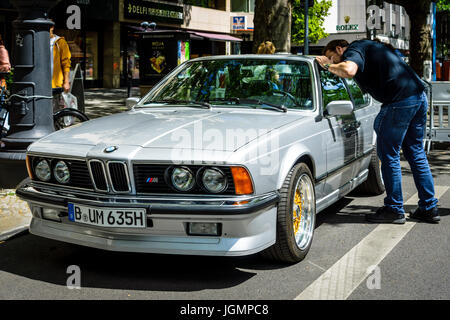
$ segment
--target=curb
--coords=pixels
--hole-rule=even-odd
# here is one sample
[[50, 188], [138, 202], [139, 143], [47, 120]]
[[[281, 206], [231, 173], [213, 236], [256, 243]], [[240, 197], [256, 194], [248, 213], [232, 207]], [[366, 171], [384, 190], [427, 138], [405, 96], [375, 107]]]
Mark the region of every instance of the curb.
[[22, 234], [28, 233], [29, 226], [28, 224], [26, 225], [20, 226], [10, 230], [4, 232], [0, 234], [0, 241], [5, 241], [13, 237], [18, 236]]

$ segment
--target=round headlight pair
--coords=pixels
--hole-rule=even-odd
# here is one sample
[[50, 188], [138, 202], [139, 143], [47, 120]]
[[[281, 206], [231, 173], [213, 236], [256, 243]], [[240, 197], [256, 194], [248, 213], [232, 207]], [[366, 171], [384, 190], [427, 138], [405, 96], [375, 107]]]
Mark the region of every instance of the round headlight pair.
[[[58, 161], [54, 168], [53, 172], [54, 178], [55, 176], [56, 181], [62, 184], [67, 184], [70, 180], [70, 172], [67, 164], [63, 161]], [[46, 182], [50, 181], [51, 177], [51, 170], [49, 162], [46, 160], [42, 160], [35, 166], [35, 173], [39, 180]]]
[[[220, 169], [216, 168], [208, 168], [202, 171], [201, 178], [203, 187], [209, 192], [214, 193], [219, 193], [224, 191], [227, 187], [227, 180], [226, 176]], [[189, 168], [185, 167], [177, 167], [173, 169], [171, 176], [171, 180], [172, 184], [178, 191], [185, 192], [191, 191], [195, 186], [195, 175]]]

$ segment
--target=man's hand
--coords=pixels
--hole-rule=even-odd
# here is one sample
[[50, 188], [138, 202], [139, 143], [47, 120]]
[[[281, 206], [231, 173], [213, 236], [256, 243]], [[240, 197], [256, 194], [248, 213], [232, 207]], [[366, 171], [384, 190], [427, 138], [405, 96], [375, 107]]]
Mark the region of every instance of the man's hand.
[[64, 92], [68, 93], [70, 89], [70, 83], [68, 82], [64, 82], [63, 85], [63, 87], [62, 87], [64, 91]]
[[[321, 66], [322, 67], [326, 70], [342, 78], [353, 78], [356, 74], [358, 70], [358, 66], [355, 62], [351, 61], [346, 61], [334, 64], [333, 61], [332, 61], [325, 56], [320, 56], [316, 57], [316, 59]], [[328, 66], [324, 65], [328, 64]]]
[[325, 64], [332, 64], [333, 62], [325, 56], [317, 56], [316, 58], [317, 62], [321, 65], [320, 66], [324, 68]]

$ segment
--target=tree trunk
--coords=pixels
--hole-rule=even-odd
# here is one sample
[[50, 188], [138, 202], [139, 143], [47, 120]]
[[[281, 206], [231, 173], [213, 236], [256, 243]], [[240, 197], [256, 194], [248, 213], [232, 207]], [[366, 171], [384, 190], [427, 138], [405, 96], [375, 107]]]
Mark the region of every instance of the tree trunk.
[[410, 65], [420, 77], [424, 77], [424, 61], [432, 59], [431, 36], [431, 28], [427, 23], [427, 17], [430, 11], [431, 0], [390, 0], [387, 2], [400, 5], [404, 7], [409, 17], [410, 23], [410, 39], [409, 43], [410, 55]]
[[255, 3], [254, 26], [254, 35], [253, 52], [256, 53], [258, 47], [262, 42], [267, 41], [273, 42], [278, 52], [290, 52], [291, 46], [291, 7], [290, 0], [256, 0]]
[[424, 76], [424, 61], [432, 59], [431, 39], [431, 27], [426, 24], [427, 16], [422, 14], [413, 16], [415, 17], [410, 21], [411, 27], [411, 34], [409, 46], [410, 48], [410, 64], [417, 74], [422, 77]]

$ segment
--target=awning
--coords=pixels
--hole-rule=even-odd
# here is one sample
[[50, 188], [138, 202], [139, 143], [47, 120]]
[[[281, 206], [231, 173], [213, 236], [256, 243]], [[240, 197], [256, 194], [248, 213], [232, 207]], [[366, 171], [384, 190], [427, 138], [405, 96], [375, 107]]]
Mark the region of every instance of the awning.
[[164, 33], [162, 34], [169, 33], [186, 33], [190, 34], [190, 38], [194, 40], [200, 40], [207, 39], [217, 41], [226, 41], [239, 42], [243, 41], [243, 39], [225, 34], [202, 32], [178, 29], [170, 30], [157, 30], [146, 32], [143, 28], [130, 25], [124, 25], [127, 27], [134, 30], [141, 31], [136, 33], [149, 34], [151, 33], [155, 34]]
[[221, 41], [230, 41], [237, 42], [244, 41], [240, 38], [239, 38], [224, 34], [211, 33], [207, 33], [194, 31], [186, 31], [188, 32], [195, 35], [208, 39], [212, 40]]

